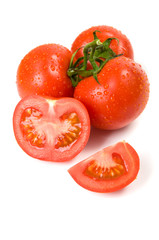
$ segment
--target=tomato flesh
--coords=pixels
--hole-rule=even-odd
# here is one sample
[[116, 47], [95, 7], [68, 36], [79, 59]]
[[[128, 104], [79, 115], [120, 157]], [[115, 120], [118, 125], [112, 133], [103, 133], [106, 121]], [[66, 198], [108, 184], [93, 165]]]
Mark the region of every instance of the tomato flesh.
[[[47, 126], [45, 121], [41, 119], [42, 115], [43, 114], [39, 111], [33, 108], [27, 108], [29, 109], [25, 109], [22, 115], [21, 120], [21, 129], [23, 132], [24, 136], [31, 144], [32, 145], [39, 147], [44, 147], [45, 143], [46, 143], [46, 136], [45, 132], [48, 132], [44, 129], [47, 127], [48, 129], [48, 123], [53, 128], [57, 127], [56, 126], [50, 122], [50, 124], [48, 121]], [[55, 149], [59, 149], [68, 146], [74, 142], [79, 137], [81, 130], [81, 124], [79, 120], [78, 115], [75, 113], [72, 113], [68, 114], [64, 114], [64, 115], [60, 117], [60, 122], [58, 123], [59, 127], [59, 135], [56, 139]], [[65, 126], [65, 129], [61, 127]], [[49, 138], [48, 134], [47, 138]]]
[[20, 124], [21, 130], [23, 133], [23, 134], [27, 141], [29, 141], [31, 145], [36, 146], [40, 148], [40, 147], [44, 147], [46, 141], [46, 137], [44, 132], [39, 133], [41, 132], [37, 130], [36, 129], [36, 125], [42, 116], [42, 113], [39, 111], [33, 108], [26, 108], [22, 114], [21, 120]]
[[[119, 154], [115, 153], [112, 154], [112, 156], [107, 155], [104, 153], [101, 153], [102, 156], [104, 154], [104, 159], [106, 159], [105, 161], [101, 160], [99, 155], [98, 160], [96, 160], [92, 161], [86, 169], [85, 172], [85, 174], [93, 178], [99, 179], [111, 179], [119, 177], [124, 174], [127, 170], [126, 171], [126, 167], [122, 158]], [[102, 157], [103, 159], [103, 156]]]
[[68, 171], [72, 177], [79, 185], [88, 190], [96, 192], [104, 192], [102, 193], [113, 192], [119, 190], [125, 187], [129, 184], [136, 179], [139, 169], [139, 156], [131, 145], [124, 141], [116, 144], [112, 146], [107, 147], [73, 166]]
[[71, 113], [69, 114], [65, 114], [61, 117], [61, 121], [62, 119], [64, 125], [68, 125], [68, 128], [66, 132], [61, 134], [57, 137], [55, 148], [57, 149], [65, 147], [70, 145], [76, 141], [81, 133], [81, 124], [77, 114], [75, 113]]
[[75, 99], [70, 98], [52, 99], [48, 99], [36, 96], [28, 96], [20, 101], [15, 110], [13, 118], [13, 123], [15, 136], [17, 141], [24, 151], [33, 157], [44, 160], [53, 161], [64, 161], [72, 159], [75, 156], [83, 149], [87, 142], [89, 137], [90, 129], [90, 122], [87, 110], [80, 102]]

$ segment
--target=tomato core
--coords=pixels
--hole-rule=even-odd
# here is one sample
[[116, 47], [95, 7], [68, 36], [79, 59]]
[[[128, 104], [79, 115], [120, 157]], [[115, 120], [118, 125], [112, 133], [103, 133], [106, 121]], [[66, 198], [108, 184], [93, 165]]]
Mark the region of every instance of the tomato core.
[[[54, 137], [55, 141], [55, 149], [57, 149], [61, 151], [66, 150], [66, 147], [71, 147], [77, 140], [81, 133], [81, 123], [78, 116], [75, 112], [64, 114], [57, 119], [56, 118], [53, 122], [42, 119], [43, 114], [38, 110], [34, 108], [26, 108], [22, 114], [21, 121], [21, 129], [26, 140], [29, 141], [32, 146], [35, 146], [40, 148], [44, 147], [46, 141], [50, 141], [52, 144], [53, 140]], [[55, 128], [58, 133], [54, 136], [52, 135], [50, 140], [50, 133], [55, 131]], [[53, 116], [53, 111], [50, 111], [51, 115]]]
[[[125, 174], [127, 170], [124, 162], [122, 158], [119, 154], [115, 153], [114, 153], [111, 155], [102, 152], [100, 157], [97, 160], [93, 159], [89, 164], [85, 171], [85, 174], [92, 178], [94, 178], [98, 180], [101, 180], [112, 179], [120, 177], [120, 176]], [[104, 154], [104, 159], [108, 159], [103, 161], [103, 156]]]

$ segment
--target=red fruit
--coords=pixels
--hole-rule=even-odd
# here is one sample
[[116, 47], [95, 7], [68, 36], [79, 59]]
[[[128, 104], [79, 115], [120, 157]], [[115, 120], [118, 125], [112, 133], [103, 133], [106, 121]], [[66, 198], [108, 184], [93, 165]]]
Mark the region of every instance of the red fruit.
[[48, 161], [55, 161], [57, 162], [70, 160], [78, 154], [85, 146], [88, 140], [90, 132], [90, 122], [88, 113], [86, 109], [82, 103], [77, 100], [73, 98], [45, 98], [38, 96], [27, 96], [20, 101], [17, 105], [14, 112], [13, 119], [13, 123], [14, 133], [17, 141], [20, 147], [29, 155], [35, 158]]
[[60, 45], [56, 44], [46, 44], [37, 47], [32, 50], [24, 57], [19, 65], [17, 73], [17, 86], [20, 97], [22, 98], [26, 96], [34, 94], [42, 96], [57, 97], [73, 97], [73, 88], [70, 80], [67, 75], [67, 71], [71, 57], [71, 52], [66, 48]]
[[129, 184], [136, 179], [140, 166], [139, 157], [137, 153], [131, 145], [124, 141], [116, 144], [112, 146], [107, 147], [84, 160], [71, 167], [68, 171], [72, 177], [79, 185], [88, 190], [96, 192], [100, 192], [104, 193], [117, 191], [125, 187]]

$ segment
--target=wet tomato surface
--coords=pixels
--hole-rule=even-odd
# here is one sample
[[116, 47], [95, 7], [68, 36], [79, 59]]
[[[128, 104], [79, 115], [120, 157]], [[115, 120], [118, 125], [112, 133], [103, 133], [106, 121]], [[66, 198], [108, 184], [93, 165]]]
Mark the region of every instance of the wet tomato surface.
[[55, 97], [72, 97], [73, 93], [73, 88], [70, 80], [66, 73], [68, 68], [71, 57], [71, 53], [66, 47], [56, 44], [44, 44], [33, 49], [27, 54], [25, 56], [20, 63], [17, 72], [17, 86], [20, 97], [22, 98], [29, 95], [35, 95]]
[[110, 130], [118, 129], [123, 127], [127, 125], [137, 118], [142, 112], [145, 108], [149, 98], [149, 84], [147, 76], [145, 72], [139, 64], [135, 62], [131, 59], [123, 56], [120, 56], [109, 61], [98, 74], [98, 79], [99, 83], [95, 80], [93, 76], [87, 77], [80, 81], [76, 87], [74, 93], [74, 97], [82, 102], [86, 107], [89, 113], [92, 125], [97, 128], [101, 129]]

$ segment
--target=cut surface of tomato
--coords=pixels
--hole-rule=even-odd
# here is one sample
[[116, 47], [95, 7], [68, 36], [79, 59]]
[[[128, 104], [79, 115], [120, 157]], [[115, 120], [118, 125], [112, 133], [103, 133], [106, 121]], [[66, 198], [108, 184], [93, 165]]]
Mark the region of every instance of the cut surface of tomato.
[[107, 147], [73, 166], [68, 171], [74, 180], [82, 187], [95, 192], [104, 192], [102, 193], [113, 192], [119, 190], [125, 187], [133, 181], [137, 176], [139, 169], [139, 156], [131, 145], [123, 141], [116, 144], [112, 146]]
[[20, 146], [25, 152], [31, 156], [42, 160], [55, 161], [65, 161], [70, 160], [74, 157], [83, 149], [87, 142], [89, 137], [90, 131], [90, 122], [88, 113], [86, 109], [82, 103], [75, 99], [71, 98], [62, 98], [58, 99], [52, 98], [45, 98], [38, 96], [29, 96], [22, 99], [18, 104], [15, 109], [13, 117], [13, 123], [14, 133], [17, 141]]

